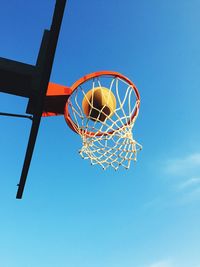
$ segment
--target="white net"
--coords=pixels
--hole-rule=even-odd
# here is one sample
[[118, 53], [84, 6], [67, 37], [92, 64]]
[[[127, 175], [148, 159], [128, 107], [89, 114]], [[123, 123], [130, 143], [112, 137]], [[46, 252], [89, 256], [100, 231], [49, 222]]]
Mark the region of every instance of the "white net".
[[[113, 75], [106, 75], [104, 76], [96, 77], [82, 83], [73, 93], [68, 100], [68, 111], [73, 123], [73, 127], [82, 139], [82, 147], [80, 150], [80, 155], [85, 159], [89, 159], [92, 165], [98, 164], [105, 169], [112, 167], [116, 170], [121, 166], [122, 166], [128, 169], [132, 161], [136, 161], [137, 157], [137, 152], [143, 147], [133, 139], [132, 130], [139, 111], [139, 100], [138, 100], [133, 86], [122, 79], [117, 77], [113, 77]], [[105, 108], [109, 104], [105, 102], [101, 107], [96, 107], [93, 102], [93, 100], [87, 98], [87, 92], [90, 90], [94, 91], [97, 87], [103, 90], [103, 88], [108, 88], [109, 92], [107, 98], [108, 100], [111, 93], [115, 96], [116, 104], [115, 110], [113, 110], [112, 116], [108, 116]], [[85, 114], [82, 106], [82, 102], [85, 97], [90, 107], [90, 111], [88, 115]], [[97, 116], [93, 119], [91, 119], [91, 111], [96, 111]]]

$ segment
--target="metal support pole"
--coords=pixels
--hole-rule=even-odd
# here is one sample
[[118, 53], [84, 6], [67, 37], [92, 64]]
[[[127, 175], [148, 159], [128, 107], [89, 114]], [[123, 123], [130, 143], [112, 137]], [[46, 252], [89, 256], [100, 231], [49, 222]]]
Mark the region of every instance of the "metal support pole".
[[28, 115], [14, 114], [10, 113], [0, 112], [0, 116], [8, 116], [12, 117], [25, 118], [32, 120], [33, 118], [33, 117]]
[[29, 168], [31, 161], [37, 136], [40, 123], [43, 110], [44, 100], [48, 86], [49, 81], [52, 67], [55, 53], [59, 35], [60, 29], [65, 8], [66, 0], [57, 0], [56, 3], [52, 23], [51, 28], [49, 32], [49, 38], [43, 63], [38, 68], [41, 73], [41, 77], [38, 81], [38, 93], [36, 101], [36, 106], [35, 111], [33, 116], [33, 120], [30, 134], [29, 141], [27, 148], [23, 167], [17, 193], [16, 198], [21, 199], [23, 194], [24, 189], [28, 173]]

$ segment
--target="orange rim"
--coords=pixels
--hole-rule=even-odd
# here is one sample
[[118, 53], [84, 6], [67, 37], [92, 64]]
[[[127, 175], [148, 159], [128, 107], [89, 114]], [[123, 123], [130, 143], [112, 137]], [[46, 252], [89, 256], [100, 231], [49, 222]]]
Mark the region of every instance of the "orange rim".
[[[109, 71], [100, 71], [98, 72], [94, 72], [90, 74], [88, 74], [76, 81], [71, 87], [71, 93], [73, 94], [74, 91], [77, 90], [80, 85], [84, 83], [84, 82], [97, 77], [109, 75], [110, 76], [117, 77], [125, 81], [129, 84], [130, 84], [134, 91], [135, 91], [136, 99], [139, 103], [136, 107], [131, 117], [129, 122], [123, 125], [127, 125], [129, 124], [133, 121], [135, 117], [138, 113], [140, 105], [140, 95], [138, 90], [134, 83], [129, 79], [125, 76], [117, 72]], [[64, 112], [64, 116], [67, 123], [70, 128], [75, 132], [79, 134], [80, 132], [79, 128], [78, 127], [74, 122], [70, 116], [68, 107], [70, 96], [68, 100], [66, 103]], [[97, 134], [94, 132], [86, 132], [84, 129], [83, 132], [86, 136], [91, 137], [95, 135], [96, 136], [108, 135], [112, 134], [112, 133], [117, 130], [114, 130], [107, 133], [100, 132]], [[120, 126], [119, 130], [121, 128]]]

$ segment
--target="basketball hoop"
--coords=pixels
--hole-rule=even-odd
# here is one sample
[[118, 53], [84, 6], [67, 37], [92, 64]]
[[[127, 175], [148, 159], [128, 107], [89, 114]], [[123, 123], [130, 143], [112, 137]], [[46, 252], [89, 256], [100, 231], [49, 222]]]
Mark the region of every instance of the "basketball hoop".
[[140, 95], [135, 85], [127, 78], [120, 73], [109, 71], [100, 71], [85, 76], [74, 83], [71, 88], [72, 92], [65, 106], [64, 116], [67, 123], [72, 130], [79, 134], [82, 139], [82, 147], [80, 150], [80, 155], [85, 159], [90, 159], [92, 165], [96, 164], [101, 165], [103, 169], [107, 169], [110, 166], [116, 170], [121, 166], [122, 166], [128, 169], [130, 167], [131, 161], [136, 161], [137, 157], [137, 152], [142, 149], [142, 146], [134, 140], [132, 132], [133, 127], [139, 113], [140, 101]]

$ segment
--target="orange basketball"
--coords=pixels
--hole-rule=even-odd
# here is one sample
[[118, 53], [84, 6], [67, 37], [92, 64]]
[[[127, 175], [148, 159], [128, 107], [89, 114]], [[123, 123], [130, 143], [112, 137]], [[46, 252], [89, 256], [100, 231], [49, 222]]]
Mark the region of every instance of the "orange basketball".
[[106, 118], [108, 118], [112, 116], [115, 111], [116, 107], [116, 100], [114, 95], [108, 88], [102, 87], [96, 87], [87, 92], [83, 99], [82, 104], [82, 108], [85, 115], [90, 119], [94, 121], [99, 121], [104, 122]]

